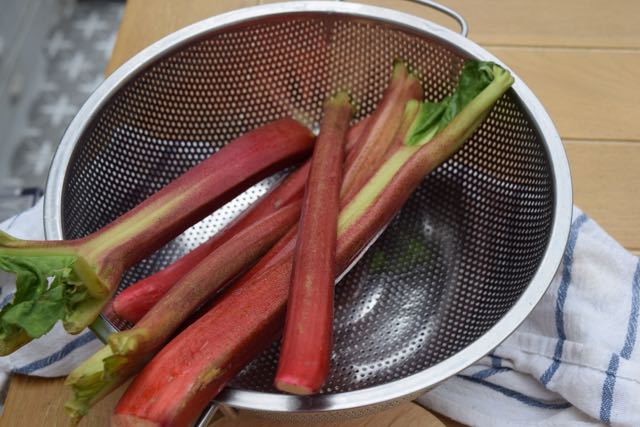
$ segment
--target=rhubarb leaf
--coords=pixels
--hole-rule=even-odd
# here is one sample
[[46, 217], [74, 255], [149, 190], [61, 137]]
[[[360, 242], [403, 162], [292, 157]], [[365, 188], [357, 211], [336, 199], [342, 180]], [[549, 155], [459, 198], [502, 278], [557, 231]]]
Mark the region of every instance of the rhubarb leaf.
[[72, 267], [76, 260], [75, 256], [0, 256], [0, 269], [16, 274], [16, 291], [12, 302], [0, 310], [0, 339], [8, 341], [23, 331], [31, 338], [38, 338], [52, 329], [56, 322], [64, 317], [65, 311], [65, 288], [63, 284], [74, 281]]
[[490, 62], [476, 61], [467, 61], [464, 66], [460, 75], [458, 83], [452, 95], [446, 97], [438, 102], [425, 101], [421, 106], [417, 117], [408, 133], [405, 144], [410, 146], [426, 144], [449, 124], [464, 108], [470, 102], [492, 82], [495, 76], [494, 69], [496, 65]]

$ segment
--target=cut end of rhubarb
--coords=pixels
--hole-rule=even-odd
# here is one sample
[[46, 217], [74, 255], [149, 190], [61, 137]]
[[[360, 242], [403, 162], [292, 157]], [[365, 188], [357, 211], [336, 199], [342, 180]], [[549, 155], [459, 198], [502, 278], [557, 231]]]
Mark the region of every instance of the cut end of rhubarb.
[[347, 105], [351, 104], [352, 99], [349, 93], [345, 91], [337, 91], [334, 95], [327, 99], [325, 105], [329, 105], [338, 106]]
[[129, 378], [131, 374], [135, 373], [141, 364], [133, 362], [127, 357], [113, 352], [108, 344], [101, 349], [71, 372], [65, 381], [65, 385], [71, 388], [72, 396], [65, 404], [65, 410], [72, 420], [78, 420], [88, 413], [90, 407]]
[[103, 362], [103, 358], [108, 356], [110, 352], [109, 347], [105, 348], [83, 363], [70, 374], [65, 381], [65, 385], [71, 387], [72, 397], [65, 404], [65, 411], [74, 424], [87, 414], [92, 404], [105, 394], [105, 373], [102, 369]]
[[274, 382], [275, 387], [279, 390], [286, 393], [298, 395], [311, 395], [316, 393], [316, 390], [310, 388], [306, 386], [299, 385], [292, 382], [289, 382], [285, 379], [279, 379]]
[[350, 94], [346, 91], [340, 91], [337, 92], [332, 96], [325, 101], [325, 108], [349, 108], [351, 113], [351, 114], [355, 114], [357, 110], [356, 104]]
[[397, 57], [393, 62], [392, 81], [399, 79], [404, 79], [408, 77], [410, 73], [409, 67], [407, 63], [403, 60]]

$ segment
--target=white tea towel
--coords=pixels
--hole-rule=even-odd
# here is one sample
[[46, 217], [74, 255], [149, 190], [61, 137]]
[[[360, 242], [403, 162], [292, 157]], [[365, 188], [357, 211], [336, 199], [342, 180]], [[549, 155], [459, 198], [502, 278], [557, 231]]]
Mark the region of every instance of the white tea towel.
[[[46, 377], [64, 376], [82, 361], [101, 347], [99, 340], [91, 331], [87, 330], [77, 335], [69, 335], [63, 328], [59, 322], [45, 337], [35, 340], [8, 356], [0, 357], [0, 388], [5, 389], [9, 373], [18, 373]], [[36, 240], [44, 239], [43, 216], [43, 203], [41, 199], [38, 203], [28, 210], [0, 224], [0, 229], [18, 238]], [[0, 272], [0, 307], [10, 302], [15, 291], [14, 276]]]
[[578, 209], [574, 207], [574, 215], [569, 239], [561, 265], [543, 299], [515, 332], [488, 356], [418, 399], [419, 403], [465, 424], [483, 426], [550, 426], [611, 424], [617, 426], [640, 426], [640, 348], [635, 350], [640, 306], [640, 265], [637, 257], [630, 254]]
[[[550, 426], [610, 424], [624, 426], [640, 426], [640, 350], [634, 350], [640, 309], [640, 270], [638, 259], [626, 251], [575, 207], [572, 229], [563, 261], [549, 289], [540, 303], [515, 333], [488, 356], [418, 399], [419, 403], [466, 424], [485, 426]], [[0, 370], [5, 374], [16, 372], [40, 376], [59, 376], [68, 373], [73, 367], [100, 347], [99, 341], [88, 331], [76, 336], [67, 335], [59, 325], [42, 339], [35, 341], [8, 357], [0, 358]], [[43, 238], [41, 201], [34, 208], [1, 224], [0, 228], [17, 237], [34, 239]], [[11, 282], [3, 279], [1, 297], [6, 304], [13, 290]]]

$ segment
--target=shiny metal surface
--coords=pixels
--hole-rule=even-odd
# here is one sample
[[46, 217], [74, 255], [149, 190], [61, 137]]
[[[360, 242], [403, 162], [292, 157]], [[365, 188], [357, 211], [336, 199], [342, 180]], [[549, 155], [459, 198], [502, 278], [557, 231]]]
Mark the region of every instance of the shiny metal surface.
[[[335, 341], [332, 374], [321, 395], [306, 397], [281, 395], [270, 386], [277, 358], [277, 343], [255, 361], [218, 398], [219, 402], [288, 419], [330, 419], [367, 413], [415, 396], [476, 361], [512, 333], [545, 292], [560, 261], [569, 230], [572, 204], [569, 170], [561, 142], [545, 110], [517, 75], [515, 84], [464, 148], [427, 178], [393, 222], [336, 289]], [[283, 115], [292, 115], [312, 127], [320, 120], [322, 100], [337, 87], [348, 88], [360, 105], [359, 117], [367, 115], [379, 100], [394, 58], [404, 58], [421, 74], [427, 99], [439, 99], [449, 92], [465, 57], [501, 62], [462, 35], [410, 15], [366, 5], [337, 2], [296, 2], [260, 6], [232, 12], [194, 24], [152, 45], [120, 68], [92, 95], [68, 129], [52, 166], [45, 201], [45, 225], [48, 239], [80, 237], [108, 223], [242, 132]], [[276, 176], [252, 188], [127, 273], [121, 288], [163, 267], [209, 237], [274, 184]], [[107, 310], [101, 326], [128, 327]]]
[[412, 1], [426, 6], [432, 8], [445, 14], [451, 17], [457, 22], [460, 27], [460, 34], [465, 37], [468, 35], [469, 27], [467, 22], [463, 16], [456, 11], [437, 2], [430, 0], [410, 0]]

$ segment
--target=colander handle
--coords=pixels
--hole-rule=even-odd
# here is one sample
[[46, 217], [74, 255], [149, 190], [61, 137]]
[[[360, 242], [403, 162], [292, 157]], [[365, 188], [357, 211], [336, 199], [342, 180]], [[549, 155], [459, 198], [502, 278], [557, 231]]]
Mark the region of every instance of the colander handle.
[[424, 5], [441, 12], [451, 17], [457, 22], [460, 27], [460, 34], [465, 37], [467, 37], [469, 29], [468, 24], [463, 16], [454, 10], [448, 7], [434, 1], [430, 0], [410, 0], [410, 1]]
[[[467, 37], [469, 29], [468, 23], [463, 16], [454, 10], [448, 7], [434, 1], [430, 0], [410, 0], [410, 1], [424, 5], [443, 13], [451, 17], [457, 22], [460, 27], [460, 34], [465, 37]], [[337, 0], [342, 1], [344, 0]]]

